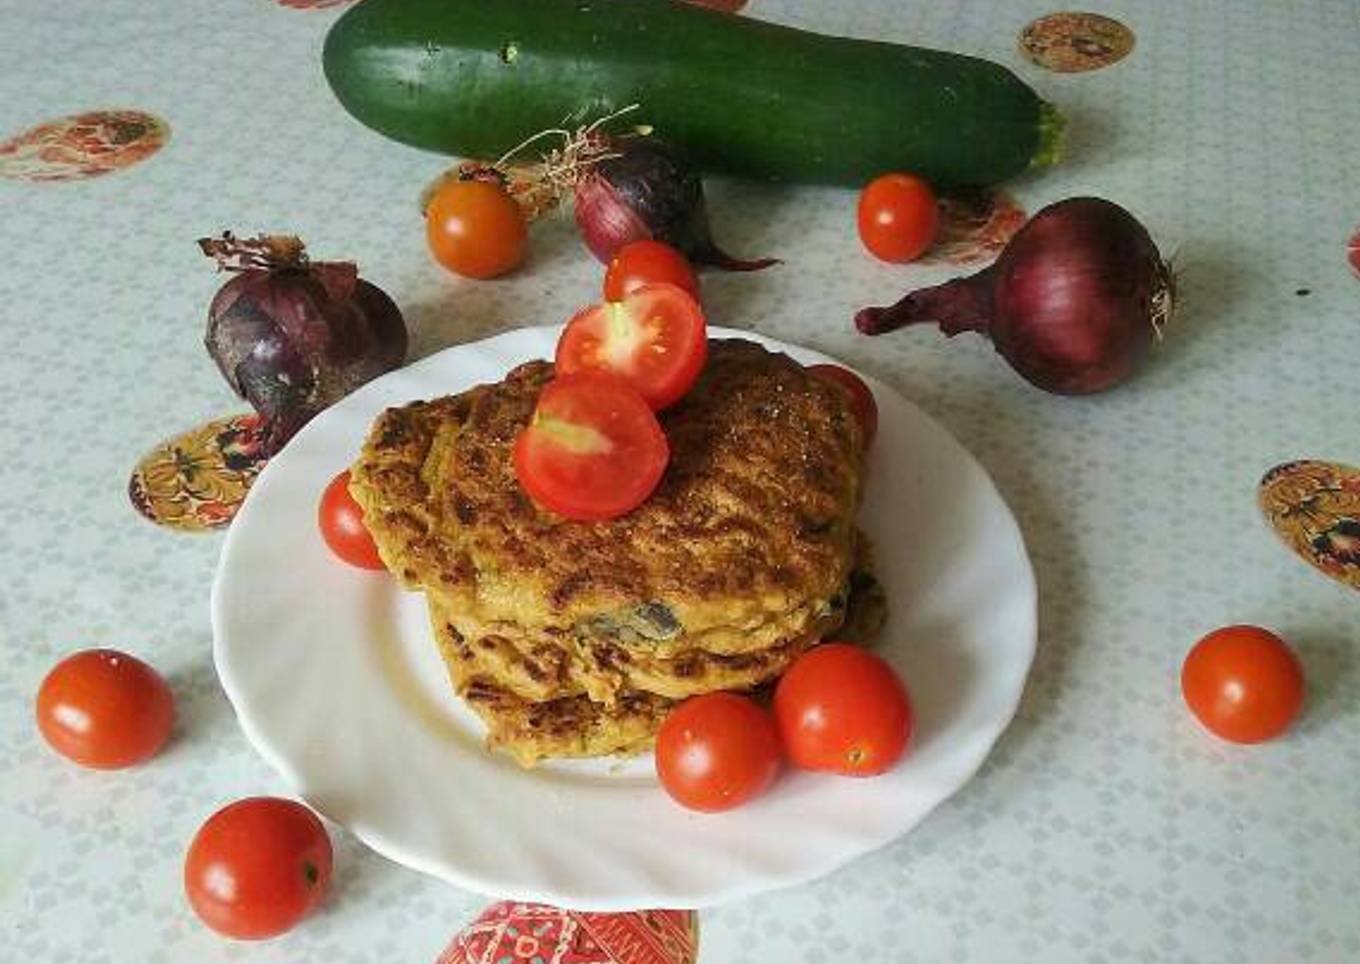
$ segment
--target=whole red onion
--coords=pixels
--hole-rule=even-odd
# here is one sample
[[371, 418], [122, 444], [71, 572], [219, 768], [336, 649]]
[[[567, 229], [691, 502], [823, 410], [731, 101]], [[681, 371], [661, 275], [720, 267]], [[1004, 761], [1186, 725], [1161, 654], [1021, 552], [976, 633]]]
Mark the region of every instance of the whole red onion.
[[1064, 200], [1044, 208], [1017, 233], [992, 265], [973, 276], [912, 292], [891, 307], [862, 309], [854, 318], [857, 329], [872, 336], [907, 325], [935, 321], [947, 336], [972, 330], [989, 336], [998, 351], [1028, 382], [1059, 395], [1097, 393], [1124, 381], [1138, 369], [1174, 308], [1174, 277], [1143, 226], [1120, 206], [1100, 198], [1082, 197]]
[[608, 152], [592, 163], [575, 183], [575, 217], [582, 236], [592, 253], [606, 265], [621, 246], [636, 240], [659, 240], [676, 248], [695, 264], [735, 271], [757, 270], [778, 263], [778, 259], [739, 260], [720, 250], [712, 239], [702, 182], [698, 174], [686, 165], [668, 145], [653, 136], [616, 138], [608, 143]]
[[382, 290], [360, 278], [352, 262], [311, 262], [297, 237], [272, 236], [243, 241], [226, 232], [221, 239], [199, 239], [202, 250], [236, 275], [219, 290], [210, 306], [205, 345], [233, 390], [250, 403], [262, 417], [264, 453], [274, 454], [313, 416], [366, 381], [402, 365], [407, 349], [407, 332], [400, 310]]

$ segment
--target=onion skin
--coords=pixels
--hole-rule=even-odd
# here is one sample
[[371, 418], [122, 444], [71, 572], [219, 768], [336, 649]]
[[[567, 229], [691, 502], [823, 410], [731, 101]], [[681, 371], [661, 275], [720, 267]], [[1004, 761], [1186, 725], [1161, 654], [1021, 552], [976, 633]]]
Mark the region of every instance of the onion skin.
[[685, 255], [692, 263], [733, 271], [754, 271], [779, 263], [778, 259], [740, 260], [717, 248], [711, 236], [702, 181], [667, 145], [651, 136], [638, 138], [619, 138], [610, 143], [610, 151], [594, 163], [575, 185], [575, 216], [582, 238], [598, 260], [607, 265], [619, 248], [635, 240], [657, 240], [669, 244]]
[[1039, 212], [1015, 235], [993, 265], [972, 276], [912, 292], [889, 308], [865, 308], [856, 315], [855, 326], [865, 334], [878, 334], [908, 325], [935, 321], [948, 337], [967, 330], [985, 334], [1016, 371], [1035, 386], [1055, 394], [1076, 395], [1099, 393], [1125, 381], [1141, 367], [1174, 306], [1174, 279], [1144, 227], [1123, 208], [1100, 198], [1075, 198], [1055, 203]]
[[246, 253], [255, 242], [241, 242], [229, 237], [208, 252], [236, 274], [218, 291], [210, 306], [205, 344], [226, 381], [262, 416], [264, 454], [273, 455], [313, 416], [360, 385], [403, 364], [408, 344], [407, 331], [399, 309], [380, 289], [359, 277], [352, 263], [308, 263], [299, 251], [293, 260], [272, 254]]

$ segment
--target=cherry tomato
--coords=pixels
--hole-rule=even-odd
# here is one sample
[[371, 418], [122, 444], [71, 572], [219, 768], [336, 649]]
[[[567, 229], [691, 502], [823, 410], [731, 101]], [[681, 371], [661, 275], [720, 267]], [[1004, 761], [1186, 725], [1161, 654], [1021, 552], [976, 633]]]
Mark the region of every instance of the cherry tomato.
[[507, 273], [520, 263], [524, 255], [527, 239], [527, 224], [519, 206], [499, 185], [481, 181], [454, 181], [438, 188], [425, 211], [427, 240], [432, 254], [441, 265], [457, 274], [478, 279], [490, 279]]
[[660, 410], [680, 399], [698, 379], [707, 358], [707, 331], [704, 316], [697, 302], [688, 293], [673, 284], [648, 284], [627, 294], [622, 300], [592, 306], [577, 313], [568, 323], [558, 343], [555, 361], [558, 374], [604, 370], [626, 379], [655, 410]]
[[666, 717], [658, 731], [655, 754], [656, 771], [663, 787], [679, 804], [694, 810], [714, 812], [736, 807], [763, 793], [774, 780], [780, 765], [779, 739], [773, 719], [767, 711], [748, 698], [733, 693], [719, 692], [689, 698]]
[[774, 701], [775, 716], [788, 759], [801, 768], [858, 776], [878, 775], [893, 766], [906, 752], [914, 727], [914, 715], [905, 686], [891, 667], [880, 657], [858, 646], [834, 642], [815, 647], [798, 659], [777, 684]]
[[169, 738], [174, 719], [173, 694], [161, 676], [150, 665], [126, 653], [110, 649], [92, 649], [75, 653], [59, 662], [42, 681], [36, 701], [36, 718], [40, 732], [55, 751], [80, 765], [98, 769], [118, 769], [141, 763], [156, 754]]
[[647, 284], [668, 283], [683, 289], [697, 301], [701, 298], [699, 280], [686, 257], [670, 245], [654, 240], [638, 240], [621, 247], [608, 264], [602, 292], [606, 301], [620, 301], [629, 293]]
[[542, 391], [530, 422], [517, 438], [514, 449], [514, 462], [520, 486], [539, 504], [570, 519], [587, 521], [615, 518], [640, 505], [658, 485], [669, 459], [669, 444], [655, 416], [641, 396], [619, 377], [601, 371], [556, 376]]
[[1272, 739], [1286, 730], [1301, 708], [1305, 687], [1303, 672], [1299, 660], [1287, 643], [1275, 634], [1256, 626], [1236, 625], [1218, 629], [1198, 641], [1184, 660], [1181, 678], [1182, 690], [1186, 703], [1206, 729], [1225, 740], [1238, 743], [1256, 743]]
[[873, 393], [859, 376], [853, 372], [840, 366], [828, 364], [816, 364], [807, 367], [809, 372], [819, 378], [842, 385], [850, 391], [852, 409], [861, 426], [865, 439], [866, 448], [876, 435], [879, 418], [878, 410]]
[[917, 176], [901, 173], [890, 173], [875, 179], [863, 189], [858, 202], [858, 227], [861, 240], [868, 251], [883, 261], [901, 263], [914, 260], [927, 251], [936, 238], [939, 225], [939, 216], [936, 198], [929, 184]]
[[372, 570], [386, 569], [371, 535], [365, 525], [362, 507], [355, 501], [348, 488], [350, 474], [347, 469], [333, 478], [324, 491], [318, 507], [318, 524], [324, 540], [333, 552], [344, 561], [356, 567]]
[[331, 880], [333, 855], [330, 839], [320, 820], [305, 805], [284, 798], [254, 797], [237, 801], [216, 812], [200, 827], [187, 852], [184, 871], [185, 892], [194, 911], [211, 929], [234, 939], [255, 940], [276, 936], [292, 928], [323, 898]]

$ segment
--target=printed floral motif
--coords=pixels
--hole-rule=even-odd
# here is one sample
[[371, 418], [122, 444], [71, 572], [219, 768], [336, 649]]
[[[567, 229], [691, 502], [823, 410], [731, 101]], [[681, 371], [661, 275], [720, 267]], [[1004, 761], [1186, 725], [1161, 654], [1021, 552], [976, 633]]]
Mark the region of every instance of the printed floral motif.
[[160, 150], [169, 139], [170, 128], [164, 121], [152, 115], [136, 110], [108, 110], [89, 112], [62, 118], [37, 126], [0, 144], [0, 177], [34, 181], [65, 181], [96, 177], [134, 165]]
[[994, 260], [1026, 220], [1025, 212], [1011, 197], [999, 190], [979, 189], [948, 194], [939, 198], [940, 226], [936, 242], [920, 263], [966, 266]]
[[488, 906], [474, 922], [458, 934], [439, 958], [436, 964], [694, 964], [697, 958], [698, 938], [697, 916], [691, 911], [650, 910], [621, 913], [598, 913], [570, 911], [545, 905], [502, 902]]
[[1347, 259], [1349, 264], [1357, 277], [1360, 277], [1360, 228], [1358, 228], [1348, 241], [1347, 246]]
[[244, 414], [218, 419], [159, 444], [138, 463], [129, 480], [128, 493], [134, 507], [146, 518], [161, 525], [183, 531], [205, 531], [224, 527], [232, 520], [266, 460], [262, 454], [258, 415]]
[[1062, 12], [1044, 16], [1028, 24], [1020, 34], [1019, 45], [1022, 52], [1035, 63], [1052, 71], [1065, 73], [1091, 71], [1112, 65], [1127, 56], [1135, 46], [1135, 37], [1132, 31], [1119, 21], [1097, 14], [1081, 12]]
[[1360, 469], [1332, 462], [1301, 460], [1280, 465], [1270, 470], [1260, 484], [1258, 500], [1267, 520], [1287, 545], [1306, 561], [1330, 576], [1356, 589], [1360, 589]]

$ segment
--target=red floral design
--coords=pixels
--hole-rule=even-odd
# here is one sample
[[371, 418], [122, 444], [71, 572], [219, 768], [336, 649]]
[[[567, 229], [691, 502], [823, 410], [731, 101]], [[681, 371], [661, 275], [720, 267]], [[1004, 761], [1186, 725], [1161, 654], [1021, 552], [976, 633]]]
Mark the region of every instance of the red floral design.
[[131, 166], [157, 152], [169, 138], [169, 126], [162, 120], [150, 114], [134, 110], [107, 110], [89, 112], [62, 118], [37, 126], [0, 144], [0, 176], [31, 181], [63, 181], [96, 177]]
[[621, 913], [576, 912], [546, 905], [503, 902], [488, 906], [476, 920], [457, 935], [436, 964], [546, 964], [694, 964], [697, 957], [697, 916], [689, 911], [650, 910]]
[[1332, 462], [1301, 460], [1280, 465], [1270, 470], [1260, 483], [1258, 502], [1270, 525], [1292, 550], [1311, 565], [1355, 589], [1360, 589], [1360, 469]]
[[1355, 274], [1360, 278], [1360, 228], [1358, 228], [1348, 241], [1347, 246], [1347, 260]]
[[154, 523], [182, 531], [201, 531], [222, 528], [233, 519], [256, 476], [267, 461], [262, 452], [258, 415], [248, 414], [215, 420], [160, 444], [143, 458], [134, 469], [128, 483], [128, 495], [135, 509]]

